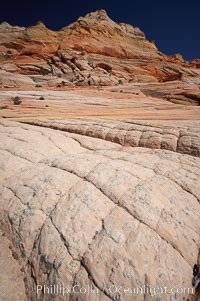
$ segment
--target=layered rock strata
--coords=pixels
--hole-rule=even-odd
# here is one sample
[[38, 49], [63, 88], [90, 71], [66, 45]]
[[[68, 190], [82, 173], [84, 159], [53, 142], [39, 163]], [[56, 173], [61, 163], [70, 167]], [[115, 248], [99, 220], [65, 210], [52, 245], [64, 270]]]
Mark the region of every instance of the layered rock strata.
[[[48, 29], [42, 22], [38, 22], [35, 26], [25, 27], [12, 26], [5, 22], [0, 25], [0, 82], [2, 88], [19, 88], [24, 86], [35, 87], [63, 87], [71, 85], [88, 86], [103, 86], [116, 85], [128, 83], [155, 83], [177, 81], [181, 83], [183, 87], [179, 94], [175, 92], [175, 97], [170, 96], [171, 87], [166, 85], [168, 92], [164, 96], [179, 104], [182, 101], [195, 104], [199, 104], [199, 91], [200, 77], [198, 60], [191, 62], [185, 62], [180, 55], [166, 56], [158, 50], [154, 43], [147, 40], [144, 33], [138, 28], [124, 23], [117, 23], [111, 20], [103, 9], [80, 18], [72, 24], [63, 28], [59, 31], [53, 31]], [[184, 91], [190, 83], [192, 91]], [[11, 80], [14, 73], [15, 80]], [[151, 93], [156, 94], [155, 90]]]

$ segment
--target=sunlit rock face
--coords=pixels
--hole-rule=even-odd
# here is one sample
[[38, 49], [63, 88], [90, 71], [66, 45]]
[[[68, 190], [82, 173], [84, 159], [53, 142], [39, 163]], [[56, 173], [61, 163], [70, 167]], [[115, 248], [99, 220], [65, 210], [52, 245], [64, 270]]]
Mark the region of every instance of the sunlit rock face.
[[[200, 82], [199, 75], [199, 65], [198, 60], [189, 63], [184, 61], [181, 55], [166, 56], [159, 51], [154, 43], [147, 40], [144, 33], [138, 28], [128, 24], [115, 22], [109, 18], [105, 10], [101, 10], [87, 14], [85, 17], [80, 17], [77, 21], [67, 26], [56, 32], [48, 29], [42, 22], [38, 22], [35, 26], [25, 27], [12, 26], [5, 22], [0, 25], [0, 72], [4, 71], [13, 73], [26, 75], [34, 81], [30, 86], [34, 86], [38, 81], [38, 74], [47, 77], [43, 84], [45, 86], [49, 86], [49, 77], [62, 78], [66, 85], [97, 86], [117, 85], [127, 83], [151, 83], [177, 81], [181, 83], [187, 83], [191, 84], [192, 95], [186, 96], [186, 101], [199, 105], [199, 95], [198, 91]], [[4, 79], [4, 74], [1, 74], [1, 86], [9, 86]], [[173, 98], [173, 91], [166, 85], [168, 90], [169, 98]], [[21, 87], [21, 81], [16, 80], [16, 86]], [[178, 95], [185, 96], [183, 88]], [[59, 81], [54, 81], [54, 86], [59, 85]]]
[[[199, 200], [200, 158], [165, 150], [126, 147], [104, 140], [58, 130], [12, 122], [1, 121], [0, 134], [1, 171], [0, 206], [0, 220], [4, 246], [10, 246], [10, 256], [1, 253], [7, 282], [13, 284], [11, 266], [22, 294], [18, 297], [12, 295], [14, 288], [8, 291], [13, 300], [49, 300], [84, 300], [133, 300], [132, 288], [142, 287], [145, 283], [151, 287], [191, 287], [192, 265], [197, 260], [199, 252], [200, 215]], [[63, 285], [70, 290], [64, 296], [55, 290], [49, 294], [42, 287], [50, 288], [57, 284]], [[151, 300], [151, 296], [146, 292], [134, 295], [134, 300]], [[187, 293], [176, 295], [177, 300], [189, 297]], [[171, 295], [163, 294], [161, 300], [173, 300]], [[83, 294], [79, 289], [83, 287], [88, 292]], [[123, 288], [129, 288], [129, 292], [124, 293]], [[120, 287], [119, 292], [114, 286]]]

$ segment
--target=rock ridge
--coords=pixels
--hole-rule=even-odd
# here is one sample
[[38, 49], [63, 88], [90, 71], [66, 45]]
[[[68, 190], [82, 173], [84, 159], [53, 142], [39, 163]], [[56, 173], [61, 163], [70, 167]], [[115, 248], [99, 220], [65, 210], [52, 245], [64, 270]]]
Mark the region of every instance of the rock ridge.
[[105, 140], [119, 144], [123, 146], [142, 147], [156, 149], [168, 150], [184, 154], [200, 157], [200, 138], [199, 133], [200, 129], [198, 124], [195, 130], [194, 126], [188, 127], [180, 126], [169, 127], [171, 126], [160, 126], [152, 125], [149, 121], [149, 125], [144, 123], [141, 120], [138, 124], [133, 122], [128, 123], [124, 122], [111, 122], [99, 120], [94, 121], [70, 119], [71, 120], [39, 120], [26, 120], [24, 123], [41, 127], [45, 127], [72, 133], [76, 133], [78, 134]]
[[[177, 81], [183, 84], [192, 83], [198, 91], [199, 90], [200, 80], [200, 76], [198, 60], [191, 62], [185, 62], [180, 55], [167, 56], [160, 52], [154, 43], [147, 40], [144, 33], [138, 28], [128, 24], [122, 23], [116, 23], [109, 18], [105, 10], [99, 10], [88, 14], [84, 17], [80, 17], [77, 21], [57, 31], [50, 30], [41, 22], [33, 26], [25, 28], [24, 27], [12, 26], [5, 22], [0, 25], [0, 62], [1, 86], [6, 87], [4, 80], [6, 71], [9, 77], [11, 74], [22, 75], [26, 75], [28, 79], [33, 81], [32, 85], [36, 85], [48, 87], [53, 76], [54, 82], [53, 86], [59, 86], [61, 87], [73, 85], [84, 86], [111, 86], [135, 83], [149, 83], [172, 82]], [[20, 87], [21, 81], [19, 80], [17, 86]], [[190, 95], [186, 99], [191, 100]], [[40, 80], [46, 76], [46, 79]]]

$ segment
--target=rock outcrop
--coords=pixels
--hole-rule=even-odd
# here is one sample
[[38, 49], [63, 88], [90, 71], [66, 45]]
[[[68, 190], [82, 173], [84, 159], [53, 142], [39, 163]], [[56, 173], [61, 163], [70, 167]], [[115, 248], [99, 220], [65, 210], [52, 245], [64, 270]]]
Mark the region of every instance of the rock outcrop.
[[[180, 55], [167, 56], [163, 54], [156, 48], [155, 43], [147, 40], [144, 33], [138, 28], [127, 24], [122, 23], [118, 24], [110, 19], [104, 10], [100, 10], [79, 18], [76, 22], [56, 32], [48, 29], [42, 22], [38, 22], [35, 26], [25, 27], [12, 26], [5, 22], [0, 25], [0, 68], [1, 84], [3, 88], [8, 86], [4, 81], [4, 71], [9, 72], [26, 75], [33, 81], [29, 86], [41, 85], [53, 87], [49, 82], [51, 78], [62, 78], [61, 82], [65, 85], [77, 85], [86, 86], [91, 85], [98, 86], [117, 85], [127, 83], [143, 83], [181, 81], [184, 86], [184, 83], [193, 83], [194, 87], [194, 95], [184, 94], [186, 101], [199, 105], [199, 94], [196, 98], [196, 92], [199, 88], [200, 80], [200, 74], [198, 60], [189, 63], [185, 62]], [[38, 75], [47, 77], [45, 81], [41, 79]], [[58, 86], [61, 84], [55, 81], [53, 86]], [[21, 87], [20, 80], [16, 87]], [[170, 93], [170, 86], [165, 85]], [[187, 87], [183, 87], [183, 92]]]
[[143, 147], [153, 149], [164, 149], [176, 152], [187, 154], [194, 156], [200, 157], [200, 123], [185, 125], [186, 126], [180, 124], [166, 125], [161, 122], [156, 124], [152, 124], [151, 121], [147, 122], [118, 122], [109, 122], [101, 119], [96, 121], [76, 120], [71, 119], [69, 120], [31, 120], [33, 121], [26, 120], [25, 123], [42, 127], [52, 128], [58, 130], [69, 132], [110, 141], [124, 146]]
[[[155, 296], [163, 301], [174, 300], [176, 289], [191, 287], [192, 267], [198, 258], [200, 243], [200, 209], [199, 199], [200, 159], [195, 157], [164, 150], [153, 150], [145, 148], [123, 147], [117, 144], [99, 139], [13, 122], [1, 121], [0, 132], [0, 170], [1, 174], [0, 201], [0, 220], [1, 232], [4, 236], [3, 240], [9, 241], [12, 255], [7, 258], [3, 255], [9, 266], [18, 267], [19, 282], [22, 288], [20, 297], [14, 296], [11, 301], [32, 300], [75, 300], [99, 301], [116, 300], [126, 301], [133, 300], [155, 300], [148, 293], [140, 290], [145, 284], [149, 287], [166, 287], [175, 290]], [[183, 293], [176, 293], [176, 299], [181, 301], [187, 298], [190, 291]], [[64, 295], [59, 290], [47, 291], [56, 284], [66, 288]], [[134, 288], [140, 291], [134, 294]], [[15, 289], [11, 284], [10, 291]]]
[[199, 116], [200, 92], [200, 69], [199, 58], [187, 63], [179, 53], [168, 57], [159, 51], [154, 42], [148, 41], [140, 29], [124, 23], [116, 23], [109, 18], [104, 9], [80, 17], [77, 21], [58, 31], [52, 31], [41, 22], [28, 28], [11, 25], [5, 22], [0, 25], [0, 259], [0, 301], [165, 301], [198, 301], [198, 296], [192, 291], [191, 282], [193, 265], [200, 262], [200, 126]]

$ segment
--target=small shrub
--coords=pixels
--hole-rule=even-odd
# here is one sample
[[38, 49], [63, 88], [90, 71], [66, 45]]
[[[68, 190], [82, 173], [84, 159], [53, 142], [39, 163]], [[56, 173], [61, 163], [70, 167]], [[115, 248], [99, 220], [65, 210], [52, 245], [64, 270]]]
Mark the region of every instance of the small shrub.
[[6, 55], [5, 53], [5, 58], [10, 58], [12, 55], [12, 51], [11, 50], [7, 50]]
[[6, 109], [9, 107], [6, 105], [2, 105], [4, 106], [0, 106], [0, 108], [1, 110]]
[[40, 95], [39, 100], [45, 100], [45, 99], [42, 95], [41, 97]]
[[120, 79], [118, 82], [119, 85], [122, 85], [123, 83], [124, 82]]
[[43, 86], [40, 84], [37, 84], [34, 86], [38, 88], [41, 87]]
[[13, 103], [14, 105], [18, 105], [22, 103], [22, 101], [21, 101], [19, 96], [16, 96], [12, 98]]
[[49, 107], [49, 105], [45, 105], [45, 107]]

